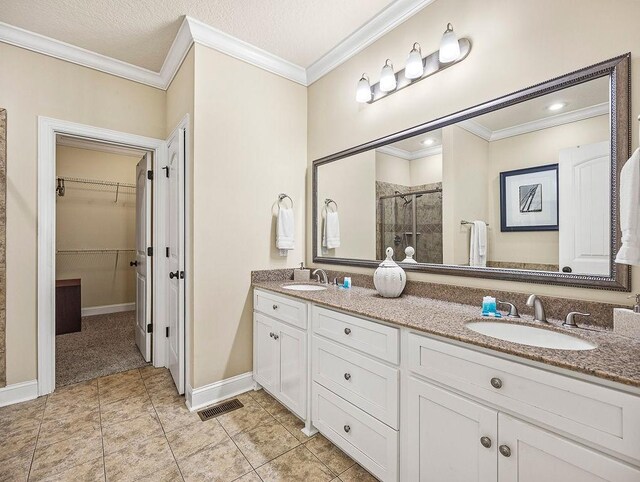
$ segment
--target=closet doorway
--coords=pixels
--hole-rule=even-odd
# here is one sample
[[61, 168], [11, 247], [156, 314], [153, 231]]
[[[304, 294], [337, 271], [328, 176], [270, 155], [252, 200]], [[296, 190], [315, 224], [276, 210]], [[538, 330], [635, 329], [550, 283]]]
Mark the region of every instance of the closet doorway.
[[[185, 361], [189, 354], [188, 317], [185, 300], [190, 290], [189, 277], [185, 275], [185, 261], [189, 255], [186, 235], [189, 231], [188, 219], [185, 215], [185, 199], [190, 195], [186, 162], [189, 119], [186, 115], [167, 141], [45, 117], [38, 118], [38, 270], [37, 274], [38, 376], [38, 395], [50, 394], [56, 387], [56, 373], [59, 368], [56, 358], [56, 279], [60, 279], [64, 287], [77, 288], [79, 278], [80, 317], [86, 317], [104, 314], [127, 325], [125, 337], [128, 341], [126, 356], [121, 353], [115, 370], [121, 371], [126, 360], [137, 359], [134, 363], [151, 363], [156, 367], [169, 367], [179, 393], [184, 393], [189, 371]], [[65, 234], [76, 233], [73, 242], [87, 241], [85, 231], [95, 223], [103, 229], [101, 236], [92, 238], [92, 244], [82, 247], [58, 240], [57, 221], [59, 199], [70, 195], [72, 180], [58, 180], [65, 175], [69, 178], [79, 176], [77, 184], [90, 186], [85, 195], [101, 185], [111, 198], [105, 205], [107, 194], [100, 190], [102, 210], [113, 209], [117, 203], [131, 203], [126, 209], [130, 224], [133, 219], [134, 235], [129, 231], [114, 240], [111, 236], [124, 228], [107, 228], [107, 221], [95, 212], [72, 216], [78, 224]], [[121, 179], [112, 165], [107, 177], [96, 179], [89, 173], [58, 173], [58, 141], [88, 143], [112, 149], [120, 149], [118, 153], [132, 158], [134, 178]], [[83, 284], [81, 266], [67, 267], [69, 271], [63, 271], [61, 256], [83, 256], [96, 255], [91, 275], [109, 279], [111, 289], [125, 298], [106, 299], [108, 289], [98, 288], [92, 291], [89, 279]], [[113, 327], [106, 324], [107, 334], [97, 336], [103, 344], [113, 341]], [[89, 357], [91, 349], [69, 358]], [[95, 370], [106, 368], [107, 362], [94, 363]], [[111, 256], [109, 263], [97, 260], [101, 256]], [[131, 190], [126, 201], [122, 190]], [[131, 302], [132, 284], [135, 288], [135, 296]], [[101, 181], [97, 185], [86, 181]], [[61, 188], [66, 196], [59, 196]], [[78, 296], [68, 292], [69, 297]]]
[[63, 386], [119, 372], [142, 367], [152, 361], [150, 324], [152, 285], [151, 265], [147, 261], [147, 248], [153, 245], [151, 220], [152, 204], [149, 175], [152, 153], [141, 150], [96, 141], [57, 135], [56, 148], [56, 353], [56, 387]]

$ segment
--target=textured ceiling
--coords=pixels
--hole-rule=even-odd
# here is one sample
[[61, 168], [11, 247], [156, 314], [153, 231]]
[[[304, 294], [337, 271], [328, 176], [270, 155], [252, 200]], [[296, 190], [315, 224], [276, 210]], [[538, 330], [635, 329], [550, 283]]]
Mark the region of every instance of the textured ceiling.
[[0, 21], [98, 53], [155, 71], [159, 71], [184, 16], [188, 15], [233, 36], [305, 68], [323, 55], [390, 4], [393, 0], [0, 0]]

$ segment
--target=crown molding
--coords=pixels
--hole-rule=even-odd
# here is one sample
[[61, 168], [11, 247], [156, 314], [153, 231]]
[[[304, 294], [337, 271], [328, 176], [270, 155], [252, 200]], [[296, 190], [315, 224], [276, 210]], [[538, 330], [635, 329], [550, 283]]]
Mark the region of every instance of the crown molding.
[[193, 43], [193, 36], [191, 32], [189, 17], [185, 16], [168, 52], [161, 68], [159, 75], [161, 79], [164, 90], [168, 89]]
[[188, 23], [192, 37], [194, 42], [219, 51], [223, 53], [305, 86], [308, 85], [306, 72], [304, 68], [290, 62], [221, 31], [204, 23], [187, 16], [185, 19]]
[[185, 16], [159, 72], [153, 71], [32, 32], [4, 23], [0, 22], [0, 41], [89, 68], [164, 90], [168, 88], [180, 67], [191, 46], [194, 42], [221, 52], [302, 85], [308, 86], [337, 67], [431, 3], [436, 0], [396, 0], [390, 5], [306, 69], [241, 40], [191, 17]]
[[9, 44], [86, 67], [161, 89], [165, 87], [159, 74], [150, 70], [115, 59], [38, 34], [4, 23], [0, 21], [0, 41]]
[[510, 127], [493, 131], [475, 120], [471, 119], [458, 123], [457, 125], [489, 142], [500, 140], [558, 126], [608, 114], [609, 112], [609, 103], [602, 103], [595, 105], [556, 115], [547, 117], [533, 121]]
[[396, 0], [373, 18], [308, 67], [306, 71], [308, 85], [310, 85], [361, 51], [430, 4], [436, 0]]
[[443, 153], [442, 152], [442, 145], [431, 147], [417, 151], [412, 152], [393, 146], [388, 145], [386, 146], [382, 146], [376, 149], [376, 152], [379, 152], [395, 157], [410, 161], [439, 154]]
[[575, 122], [598, 116], [604, 115], [609, 113], [609, 103], [602, 103], [596, 105], [540, 119], [511, 127], [494, 131], [491, 136], [491, 141], [499, 140], [532, 132], [561, 125]]

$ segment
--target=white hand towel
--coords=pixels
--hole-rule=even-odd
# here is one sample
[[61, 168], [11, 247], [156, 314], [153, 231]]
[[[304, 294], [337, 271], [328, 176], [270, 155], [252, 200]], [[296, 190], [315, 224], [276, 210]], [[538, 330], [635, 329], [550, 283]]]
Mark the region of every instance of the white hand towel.
[[487, 251], [487, 232], [486, 234], [487, 227], [485, 222], [475, 220], [471, 226], [470, 239], [470, 246], [469, 265], [475, 267], [486, 267]]
[[281, 255], [283, 250], [290, 250], [294, 249], [295, 243], [295, 226], [293, 209], [280, 207], [278, 210], [276, 240], [276, 247], [281, 250]]
[[623, 242], [615, 260], [616, 263], [632, 265], [640, 265], [640, 149], [637, 149], [623, 167], [620, 176], [620, 225], [622, 233], [621, 240]]
[[337, 212], [327, 211], [326, 215], [324, 228], [323, 235], [323, 241], [322, 246], [328, 249], [332, 249], [340, 247], [340, 233], [339, 216]]

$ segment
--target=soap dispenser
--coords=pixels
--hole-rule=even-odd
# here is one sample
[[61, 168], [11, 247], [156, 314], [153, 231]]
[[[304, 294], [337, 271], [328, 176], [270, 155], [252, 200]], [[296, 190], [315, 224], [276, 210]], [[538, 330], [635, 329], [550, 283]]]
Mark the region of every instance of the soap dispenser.
[[311, 275], [311, 270], [306, 268], [304, 268], [304, 264], [302, 261], [300, 264], [300, 268], [296, 269], [293, 270], [293, 280], [296, 281], [310, 281]]

